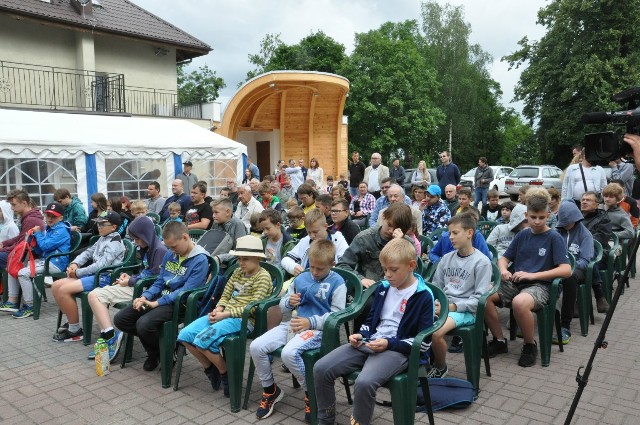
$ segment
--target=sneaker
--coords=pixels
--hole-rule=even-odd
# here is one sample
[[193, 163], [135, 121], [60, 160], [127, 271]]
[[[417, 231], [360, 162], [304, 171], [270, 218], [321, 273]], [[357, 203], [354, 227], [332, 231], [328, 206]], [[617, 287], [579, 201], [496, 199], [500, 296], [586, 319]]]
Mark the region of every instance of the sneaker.
[[463, 344], [462, 338], [460, 336], [456, 335], [454, 336], [453, 336], [452, 340], [448, 348], [448, 352], [451, 353], [462, 353], [464, 349]]
[[[597, 312], [600, 313], [606, 314], [608, 311], [610, 306], [606, 299], [607, 298], [601, 297], [596, 300], [596, 304]], [[0, 309], [1, 311], [1, 306]]]
[[427, 374], [427, 378], [444, 378], [448, 373], [448, 367], [445, 365], [444, 369], [439, 369], [435, 366], [431, 368]]
[[526, 343], [523, 345], [521, 355], [517, 364], [522, 367], [529, 367], [535, 365], [538, 351], [537, 346], [537, 342], [536, 344], [535, 340], [533, 344]]
[[223, 393], [225, 397], [229, 398], [230, 396], [229, 388], [228, 375], [227, 373], [220, 375], [220, 379], [222, 384], [223, 389]]
[[17, 311], [12, 314], [13, 319], [20, 319], [27, 318], [33, 316], [33, 307], [25, 304], [23, 304], [23, 306]]
[[212, 364], [208, 368], [204, 370], [205, 375], [207, 376], [211, 384], [213, 391], [218, 391], [220, 387], [221, 383], [221, 377], [219, 371], [216, 366]]
[[159, 359], [158, 355], [148, 355], [148, 356], [143, 365], [143, 369], [146, 371], [150, 372], [156, 369], [156, 368], [159, 364]]
[[123, 336], [123, 332], [116, 330], [113, 337], [107, 341], [110, 362], [113, 362], [118, 355], [122, 340]]
[[284, 395], [283, 391], [276, 385], [274, 393], [271, 394], [263, 393], [261, 401], [258, 409], [256, 415], [258, 419], [263, 419], [269, 417], [273, 412], [274, 407], [277, 402], [281, 401]]
[[[569, 329], [567, 328], [561, 328], [561, 332], [562, 342], [563, 345], [567, 345], [570, 342], [571, 338], [571, 333]], [[557, 345], [559, 344], [557, 336], [555, 333], [552, 339], [552, 343]]]
[[94, 360], [95, 358], [95, 351], [93, 350], [91, 350], [88, 355], [88, 360]]
[[306, 394], [304, 399], [305, 403], [305, 415], [304, 419], [305, 423], [311, 423], [311, 410], [308, 396]]
[[19, 307], [18, 303], [7, 301], [7, 302], [0, 304], [0, 311], [5, 312], [9, 312], [13, 313], [18, 311]]
[[489, 358], [492, 358], [500, 354], [508, 353], [508, 347], [506, 339], [500, 340], [494, 338], [488, 342], [488, 347], [487, 349]]
[[67, 329], [54, 335], [53, 340], [57, 342], [73, 342], [82, 341], [83, 337], [83, 331], [81, 327], [77, 332], [71, 332]]

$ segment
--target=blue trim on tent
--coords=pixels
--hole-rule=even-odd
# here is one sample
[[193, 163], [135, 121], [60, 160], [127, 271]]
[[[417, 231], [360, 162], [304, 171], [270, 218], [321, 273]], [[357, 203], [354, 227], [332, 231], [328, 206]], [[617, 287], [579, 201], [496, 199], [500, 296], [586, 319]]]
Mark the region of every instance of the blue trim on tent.
[[[96, 159], [95, 154], [85, 154], [86, 179], [87, 183], [87, 199], [91, 199], [91, 195], [98, 192], [98, 183]], [[89, 213], [93, 210], [90, 202], [89, 201], [88, 209]]]
[[244, 173], [248, 167], [248, 157], [247, 155], [243, 153], [242, 156], [243, 172], [241, 177], [240, 175], [240, 179], [241, 181], [244, 177]]
[[180, 155], [174, 153], [173, 155], [174, 161], [174, 167], [175, 171], [174, 178], [175, 180], [176, 176], [183, 172], [182, 161], [182, 159]]

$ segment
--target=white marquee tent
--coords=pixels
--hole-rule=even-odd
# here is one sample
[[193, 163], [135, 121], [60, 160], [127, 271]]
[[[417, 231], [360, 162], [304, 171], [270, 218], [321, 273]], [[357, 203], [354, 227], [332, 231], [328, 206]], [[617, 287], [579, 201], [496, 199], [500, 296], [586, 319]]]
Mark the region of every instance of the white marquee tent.
[[226, 177], [241, 178], [246, 156], [246, 146], [184, 120], [39, 111], [0, 109], [0, 198], [14, 188], [25, 188], [40, 206], [50, 203], [54, 189], [64, 187], [77, 194], [87, 208], [90, 194], [100, 191], [109, 197], [125, 195], [132, 199], [144, 198], [149, 181], [159, 181], [163, 197], [170, 193], [171, 182], [182, 170], [182, 162], [188, 159], [193, 162], [193, 173], [209, 184], [209, 194], [214, 195], [219, 187], [224, 186]]

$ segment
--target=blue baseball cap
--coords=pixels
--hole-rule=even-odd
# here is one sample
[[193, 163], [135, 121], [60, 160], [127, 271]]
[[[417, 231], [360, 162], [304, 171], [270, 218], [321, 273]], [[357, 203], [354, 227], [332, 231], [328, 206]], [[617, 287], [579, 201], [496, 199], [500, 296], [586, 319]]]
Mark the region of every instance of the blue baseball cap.
[[427, 188], [427, 192], [431, 195], [440, 197], [442, 193], [441, 188], [437, 185], [431, 185]]

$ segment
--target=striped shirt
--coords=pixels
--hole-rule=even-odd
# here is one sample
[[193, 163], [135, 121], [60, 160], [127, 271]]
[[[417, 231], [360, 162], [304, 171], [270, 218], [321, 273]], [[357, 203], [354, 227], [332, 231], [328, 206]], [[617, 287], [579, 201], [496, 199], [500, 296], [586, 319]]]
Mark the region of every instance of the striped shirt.
[[[225, 311], [230, 312], [231, 317], [240, 318], [245, 308], [250, 302], [262, 300], [270, 295], [273, 289], [272, 281], [269, 273], [261, 267], [258, 272], [250, 276], [246, 276], [242, 270], [239, 268], [233, 272], [226, 285], [218, 305], [225, 307]], [[250, 320], [253, 325], [254, 321], [252, 316]]]

